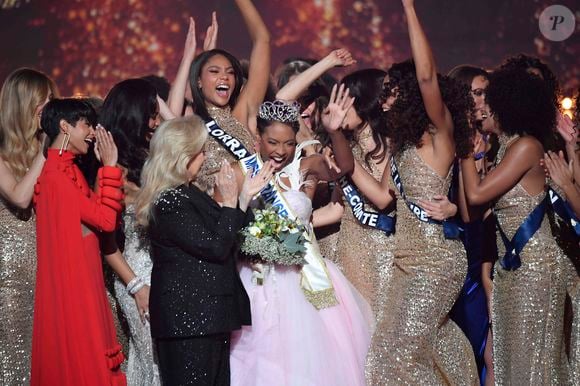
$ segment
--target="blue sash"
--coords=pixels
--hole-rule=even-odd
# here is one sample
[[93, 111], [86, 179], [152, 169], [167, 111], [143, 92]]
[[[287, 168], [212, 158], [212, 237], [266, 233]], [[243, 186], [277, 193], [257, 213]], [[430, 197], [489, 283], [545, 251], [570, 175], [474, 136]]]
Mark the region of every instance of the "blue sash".
[[450, 219], [442, 221], [435, 220], [429, 217], [424, 209], [412, 202], [408, 200], [404, 192], [403, 186], [394, 157], [391, 157], [391, 176], [401, 196], [409, 209], [420, 221], [433, 224], [443, 225], [444, 235], [446, 239], [459, 239], [461, 232], [461, 230], [457, 223]]
[[518, 269], [521, 265], [521, 261], [520, 254], [527, 243], [533, 236], [540, 227], [546, 211], [548, 198], [548, 194], [546, 197], [524, 220], [510, 241], [500, 225], [498, 217], [496, 215], [496, 220], [497, 228], [503, 241], [506, 251], [504, 257], [500, 259], [500, 263], [503, 269], [510, 271]]
[[355, 185], [348, 177], [344, 176], [339, 179], [340, 186], [344, 196], [351, 209], [354, 216], [361, 224], [367, 226], [384, 231], [387, 235], [394, 234], [396, 218], [383, 213], [375, 213], [366, 211], [364, 205], [365, 204], [364, 199], [358, 191]]
[[211, 120], [205, 124], [208, 131], [209, 135], [213, 138], [223, 147], [238, 160], [245, 158], [251, 154], [244, 146], [242, 142], [236, 138], [229, 134], [219, 126], [215, 120]]
[[548, 195], [551, 203], [554, 210], [564, 221], [570, 225], [575, 232], [577, 236], [580, 236], [580, 222], [574, 212], [569, 205], [556, 191], [549, 187], [548, 191]]
[[566, 201], [561, 198], [555, 190], [549, 188], [545, 199], [530, 213], [519, 227], [511, 241], [507, 237], [500, 224], [496, 216], [497, 227], [505, 246], [506, 252], [504, 256], [500, 261], [501, 266], [506, 270], [515, 270], [521, 266], [521, 260], [519, 255], [527, 243], [533, 236], [540, 227], [546, 211], [549, 202], [551, 203], [554, 210], [562, 219], [571, 225], [577, 235], [580, 235], [580, 225], [576, 216]]

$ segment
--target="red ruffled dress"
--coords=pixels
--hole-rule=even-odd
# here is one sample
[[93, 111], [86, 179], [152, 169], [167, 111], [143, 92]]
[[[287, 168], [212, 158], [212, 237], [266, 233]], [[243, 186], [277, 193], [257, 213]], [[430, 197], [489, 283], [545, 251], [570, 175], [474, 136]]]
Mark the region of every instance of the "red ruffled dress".
[[[74, 163], [74, 154], [65, 151], [60, 157], [57, 150], [49, 149], [47, 159], [36, 186], [34, 199], [37, 216], [37, 246], [38, 262], [34, 314], [31, 382], [32, 386], [126, 385], [125, 375], [119, 370], [124, 357], [117, 339], [111, 311], [106, 297], [99, 244], [97, 233], [115, 231], [118, 214], [122, 210], [121, 170], [115, 167], [104, 167], [99, 170], [97, 194], [91, 191], [82, 173]], [[93, 232], [83, 231], [82, 224]]]

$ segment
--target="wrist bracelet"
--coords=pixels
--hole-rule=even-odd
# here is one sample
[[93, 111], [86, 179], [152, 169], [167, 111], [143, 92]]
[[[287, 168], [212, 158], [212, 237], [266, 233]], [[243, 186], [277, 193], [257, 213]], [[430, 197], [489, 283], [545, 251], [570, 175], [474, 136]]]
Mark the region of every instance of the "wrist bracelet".
[[135, 286], [136, 286], [143, 281], [141, 279], [139, 276], [135, 276], [127, 285], [126, 288], [127, 292], [132, 294]]
[[130, 294], [133, 295], [134, 295], [141, 289], [146, 285], [144, 281], [140, 281], [130, 290]]

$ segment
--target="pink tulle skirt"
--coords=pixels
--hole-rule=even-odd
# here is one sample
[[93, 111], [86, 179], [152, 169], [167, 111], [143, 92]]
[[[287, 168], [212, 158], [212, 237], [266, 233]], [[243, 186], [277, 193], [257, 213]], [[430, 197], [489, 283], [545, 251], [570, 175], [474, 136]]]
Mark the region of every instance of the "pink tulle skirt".
[[252, 270], [247, 264], [241, 267], [240, 276], [251, 300], [252, 325], [234, 332], [232, 338], [230, 362], [232, 385], [247, 386], [356, 386], [365, 384], [364, 367], [374, 322], [370, 306], [331, 262], [326, 261], [339, 304], [319, 311], [305, 298], [300, 286], [300, 273], [298, 269], [278, 266], [270, 270], [261, 286], [252, 283]]

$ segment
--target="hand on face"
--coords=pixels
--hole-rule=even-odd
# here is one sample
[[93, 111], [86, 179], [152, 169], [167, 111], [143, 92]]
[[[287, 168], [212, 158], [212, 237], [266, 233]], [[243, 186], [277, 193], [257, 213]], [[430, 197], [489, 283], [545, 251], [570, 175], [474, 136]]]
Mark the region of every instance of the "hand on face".
[[111, 133], [107, 131], [99, 124], [95, 131], [96, 139], [96, 143], [94, 149], [95, 155], [99, 161], [101, 161], [104, 166], [116, 166], [118, 158], [118, 151], [116, 145], [114, 141]]

